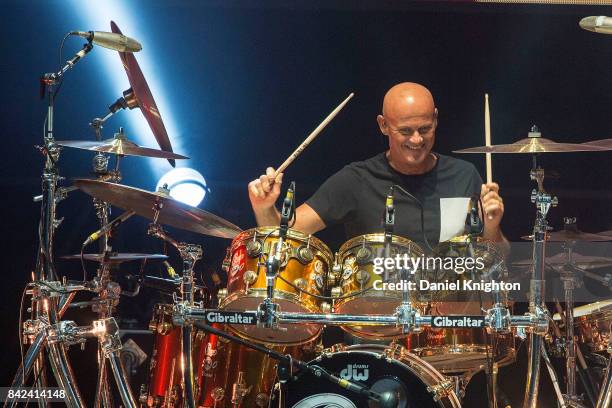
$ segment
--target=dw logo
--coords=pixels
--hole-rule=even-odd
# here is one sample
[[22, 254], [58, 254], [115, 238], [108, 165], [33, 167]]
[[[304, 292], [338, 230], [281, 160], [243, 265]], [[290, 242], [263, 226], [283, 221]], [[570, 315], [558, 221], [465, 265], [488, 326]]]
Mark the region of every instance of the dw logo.
[[340, 375], [341, 379], [360, 381], [364, 381], [368, 380], [369, 376], [369, 366], [366, 364], [349, 364], [346, 369], [341, 370]]

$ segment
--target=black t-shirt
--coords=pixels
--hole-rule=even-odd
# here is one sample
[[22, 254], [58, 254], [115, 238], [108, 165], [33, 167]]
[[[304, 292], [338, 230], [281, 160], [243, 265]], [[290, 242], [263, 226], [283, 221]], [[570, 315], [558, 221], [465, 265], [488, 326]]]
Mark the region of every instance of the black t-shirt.
[[[480, 194], [482, 180], [475, 167], [469, 162], [436, 153], [438, 159], [434, 168], [425, 174], [417, 175], [404, 175], [392, 169], [384, 152], [366, 160], [349, 164], [328, 179], [306, 203], [320, 216], [327, 226], [340, 223], [344, 224], [347, 238], [370, 233], [384, 232], [383, 225], [385, 202], [390, 186], [395, 184], [402, 187], [418, 199], [424, 206], [424, 225], [428, 240], [433, 245], [463, 233], [470, 197]], [[406, 237], [422, 245], [421, 208], [418, 203], [395, 187], [394, 197], [395, 213], [394, 234]]]

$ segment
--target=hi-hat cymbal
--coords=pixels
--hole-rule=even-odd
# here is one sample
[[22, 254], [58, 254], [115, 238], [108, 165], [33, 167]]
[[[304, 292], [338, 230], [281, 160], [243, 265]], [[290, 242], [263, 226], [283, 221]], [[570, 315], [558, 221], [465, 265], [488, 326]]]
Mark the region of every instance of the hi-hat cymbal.
[[[131, 253], [112, 253], [105, 257], [105, 254], [95, 253], [83, 254], [83, 259], [89, 261], [109, 263], [121, 263], [130, 261], [145, 260], [164, 260], [168, 259], [168, 256], [161, 254], [153, 254]], [[61, 256], [62, 259], [80, 259], [82, 255], [78, 254]]]
[[[568, 230], [564, 229], [564, 230], [555, 231], [547, 233], [547, 242], [569, 242], [576, 241], [593, 242], [597, 242], [612, 241], [612, 236], [599, 233], [589, 233], [583, 232], [579, 230]], [[530, 241], [534, 238], [531, 234], [526, 236], [522, 236], [521, 239]]]
[[139, 146], [125, 137], [122, 133], [116, 133], [115, 137], [101, 141], [57, 141], [57, 145], [68, 147], [125, 156], [134, 156], [158, 158], [169, 159], [189, 159], [187, 157], [171, 152]]
[[[168, 135], [160, 114], [145, 78], [133, 53], [119, 52], [119, 55], [126, 72], [132, 91], [137, 103], [150, 127], [154, 136], [162, 150], [169, 152], [173, 151]], [[113, 33], [123, 34], [115, 22], [111, 21], [111, 29]], [[170, 164], [174, 167], [175, 163], [173, 159], [169, 159]]]
[[193, 207], [178, 201], [166, 194], [158, 192], [154, 193], [136, 188], [102, 181], [83, 179], [77, 179], [73, 182], [79, 189], [92, 196], [120, 208], [133, 211], [139, 215], [152, 220], [155, 215], [154, 206], [160, 209], [157, 221], [159, 224], [168, 225], [178, 228], [206, 235], [232, 239], [242, 231], [239, 227], [217, 216], [200, 209]]
[[[587, 256], [574, 252], [572, 252], [571, 264], [585, 270], [612, 266], [612, 258], [608, 257], [592, 256]], [[568, 263], [566, 253], [559, 253], [553, 256], [545, 258], [546, 265], [554, 267], [560, 267]], [[512, 266], [520, 268], [529, 267], [533, 266], [533, 260], [530, 258], [513, 262]]]

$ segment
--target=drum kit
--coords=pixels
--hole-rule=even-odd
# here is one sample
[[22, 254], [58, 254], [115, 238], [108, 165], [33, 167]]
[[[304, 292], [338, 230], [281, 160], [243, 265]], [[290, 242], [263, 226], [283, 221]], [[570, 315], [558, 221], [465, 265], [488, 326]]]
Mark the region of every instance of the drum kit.
[[[53, 104], [57, 86], [64, 74], [92, 49], [91, 40], [61, 71], [43, 76], [49, 106], [42, 152], [46, 159], [42, 179], [42, 211], [37, 269], [25, 292], [31, 296], [30, 316], [23, 324], [22, 339], [29, 347], [10, 387], [48, 387], [45, 352], [58, 386], [65, 391], [65, 403], [71, 407], [86, 407], [67, 355], [67, 347], [98, 339], [96, 407], [116, 407], [107, 369], [108, 360], [123, 407], [168, 407], [460, 407], [467, 383], [476, 372], [486, 372], [489, 407], [502, 407], [497, 386], [498, 369], [516, 361], [517, 342], [529, 335], [527, 382], [523, 407], [537, 407], [541, 360], [545, 361], [561, 407], [609, 407], [612, 399], [612, 371], [610, 363], [597, 391], [593, 385], [586, 401], [577, 394], [576, 379], [586, 364], [583, 354], [612, 353], [610, 340], [611, 300], [573, 309], [573, 294], [578, 275], [590, 277], [609, 287], [612, 277], [595, 274], [592, 269], [612, 266], [612, 258], [579, 255], [573, 251], [574, 242], [612, 241], [612, 235], [583, 233], [568, 219], [564, 231], [550, 232], [546, 217], [558, 200], [543, 189], [544, 171], [536, 160], [545, 153], [612, 150], [612, 142], [599, 141], [585, 144], [559, 143], [543, 138], [535, 127], [527, 138], [511, 144], [485, 146], [461, 150], [456, 153], [529, 154], [534, 158], [530, 176], [537, 184], [530, 197], [537, 210], [532, 236], [533, 256], [511, 266], [531, 272], [529, 312], [514, 316], [507, 291], [457, 293], [449, 290], [412, 291], [407, 284], [377, 290], [381, 285], [426, 279], [433, 282], [508, 278], [505, 251], [477, 237], [478, 228], [471, 229], [468, 235], [438, 244], [431, 252], [444, 257], [482, 257], [484, 270], [471, 269], [461, 274], [441, 268], [412, 270], [394, 267], [377, 274], [376, 258], [421, 257], [427, 252], [411, 239], [393, 234], [394, 209], [386, 204], [385, 231], [351, 238], [335, 252], [319, 239], [290, 228], [295, 206], [292, 184], [283, 203], [280, 225], [243, 230], [223, 218], [173, 199], [166, 188], [151, 192], [121, 184], [120, 162], [126, 156], [181, 160], [188, 159], [174, 152], [150, 91], [132, 52], [119, 51], [131, 85], [104, 118], [92, 120], [96, 141], [55, 141], [53, 134]], [[172, 288], [174, 302], [155, 306], [149, 328], [154, 337], [149, 380], [135, 397], [120, 359], [122, 346], [117, 322], [112, 315], [122, 293], [110, 270], [128, 261], [166, 261], [167, 255], [113, 252], [111, 234], [121, 223], [135, 214], [151, 221], [146, 234], [175, 247], [183, 263], [180, 274], [169, 268], [169, 277], [145, 277]], [[65, 258], [98, 263], [96, 275], [78, 282], [60, 278], [53, 257], [56, 205], [76, 188], [91, 196], [101, 228], [86, 238], [79, 253]], [[227, 285], [212, 296], [194, 276], [194, 266], [202, 257], [201, 245], [177, 241], [164, 230], [165, 226], [232, 240], [221, 268], [227, 275]], [[162, 150], [137, 146], [120, 130], [112, 139], [102, 140], [101, 127], [118, 109], [140, 107]], [[82, 149], [95, 153], [93, 162], [96, 179], [76, 179], [71, 187], [58, 187], [60, 148]], [[544, 273], [551, 268], [561, 275], [565, 290], [565, 309], [551, 317], [545, 303]], [[86, 327], [61, 318], [79, 292], [95, 295], [89, 304], [99, 317]], [[322, 333], [328, 326], [339, 326], [356, 344], [322, 345]], [[555, 350], [566, 359], [565, 394], [548, 354]], [[562, 242], [566, 249], [562, 256], [545, 257], [546, 242]], [[308, 144], [351, 98], [352, 93], [307, 139]], [[109, 221], [110, 206], [125, 210], [119, 217]], [[99, 252], [85, 253], [86, 247], [99, 240]], [[306, 147], [305, 143], [283, 164], [285, 168]], [[112, 22], [112, 31], [118, 36], [122, 31]], [[109, 157], [115, 158], [114, 168], [109, 170]], [[8, 401], [5, 406], [15, 406], [20, 401]], [[564, 334], [556, 322], [563, 322]]]

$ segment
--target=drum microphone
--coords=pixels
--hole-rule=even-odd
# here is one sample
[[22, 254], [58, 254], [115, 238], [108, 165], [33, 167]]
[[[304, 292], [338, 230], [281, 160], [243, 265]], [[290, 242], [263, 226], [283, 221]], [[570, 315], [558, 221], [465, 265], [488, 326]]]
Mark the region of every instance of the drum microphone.
[[133, 211], [125, 211], [125, 212], [93, 233], [83, 242], [82, 247], [85, 247], [90, 244], [98, 240], [102, 236], [107, 233], [111, 231], [133, 215], [136, 213]]
[[598, 33], [607, 34], [612, 34], [612, 17], [602, 16], [590, 16], [584, 18], [580, 20], [579, 25], [582, 29]]
[[[389, 190], [386, 200], [385, 206], [384, 227], [384, 254], [386, 258], [391, 258], [391, 247], [394, 228], [395, 221], [394, 204], [394, 186], [392, 185]], [[389, 272], [388, 268], [385, 268], [384, 275], [384, 280], [387, 281], [389, 280]]]
[[69, 33], [72, 35], [79, 36], [94, 44], [113, 50], [121, 52], [129, 52], [131, 53], [140, 51], [142, 47], [140, 43], [134, 39], [117, 33], [97, 31], [73, 31]]
[[466, 218], [466, 229], [469, 235], [477, 235], [483, 233], [483, 221], [479, 214], [479, 205], [478, 207], [479, 200], [479, 196], [473, 194], [470, 198], [470, 203], [469, 212]]

